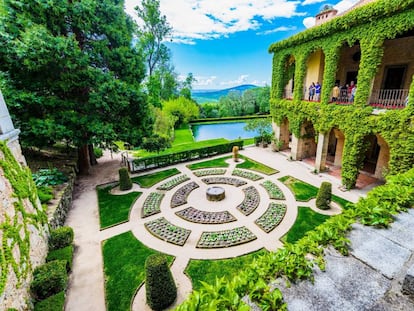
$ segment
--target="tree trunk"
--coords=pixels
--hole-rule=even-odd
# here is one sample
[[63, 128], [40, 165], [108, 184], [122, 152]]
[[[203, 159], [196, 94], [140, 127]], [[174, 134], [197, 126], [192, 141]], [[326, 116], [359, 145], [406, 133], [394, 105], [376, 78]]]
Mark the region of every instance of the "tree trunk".
[[89, 144], [88, 147], [89, 157], [90, 161], [90, 165], [93, 166], [98, 164], [96, 157], [95, 158], [94, 148], [92, 144]]
[[78, 148], [78, 159], [79, 173], [83, 175], [85, 175], [89, 174], [89, 170], [90, 166], [89, 158], [88, 145], [84, 145]]

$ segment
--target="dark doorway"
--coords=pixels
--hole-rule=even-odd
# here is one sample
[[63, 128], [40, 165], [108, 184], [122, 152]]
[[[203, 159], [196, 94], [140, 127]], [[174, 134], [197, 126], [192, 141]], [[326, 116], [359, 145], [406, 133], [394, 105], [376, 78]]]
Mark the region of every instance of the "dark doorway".
[[346, 79], [346, 84], [348, 84], [349, 85], [351, 81], [354, 81], [355, 84], [357, 84], [357, 81], [358, 71], [349, 71], [351, 72], [347, 72]]
[[365, 153], [365, 158], [363, 168], [362, 170], [369, 173], [374, 174], [376, 169], [376, 165], [378, 160], [380, 151], [380, 147], [378, 144], [377, 137], [374, 135], [370, 135], [365, 138], [365, 141], [367, 145], [367, 149]]
[[383, 89], [401, 89], [403, 88], [406, 69], [408, 67], [405, 65], [400, 65], [398, 66], [389, 66], [385, 68], [385, 72], [383, 84]]

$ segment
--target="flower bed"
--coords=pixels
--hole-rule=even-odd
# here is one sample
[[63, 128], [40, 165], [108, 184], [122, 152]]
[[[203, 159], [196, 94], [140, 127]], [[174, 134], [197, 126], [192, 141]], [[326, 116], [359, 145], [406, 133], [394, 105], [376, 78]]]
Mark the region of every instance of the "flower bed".
[[210, 169], [206, 170], [201, 170], [195, 171], [193, 172], [195, 176], [200, 177], [211, 175], [224, 175], [226, 171], [226, 169]]
[[234, 228], [234, 229], [220, 231], [210, 232], [203, 232], [197, 244], [197, 248], [218, 248], [229, 247], [238, 245], [246, 243], [256, 239], [257, 237], [247, 228], [243, 226], [243, 227]]
[[160, 205], [162, 200], [164, 196], [164, 194], [156, 192], [151, 192], [145, 200], [143, 206], [142, 212], [142, 216], [143, 218], [160, 213]]
[[243, 213], [243, 214], [247, 216], [251, 214], [258, 206], [260, 202], [260, 196], [256, 188], [252, 186], [250, 186], [242, 190], [245, 192], [245, 197], [242, 203], [236, 207]]
[[246, 184], [248, 183], [244, 181], [236, 178], [226, 177], [207, 177], [209, 178], [204, 178], [201, 180], [207, 184], [227, 184], [232, 185], [238, 187]]
[[186, 220], [191, 222], [205, 224], [222, 224], [232, 222], [238, 220], [234, 216], [227, 211], [217, 212], [211, 212], [203, 211], [196, 209], [192, 207], [189, 207], [185, 209], [176, 213], [177, 215]]
[[187, 198], [190, 192], [199, 187], [199, 185], [195, 182], [190, 182], [177, 190], [173, 195], [171, 199], [171, 206], [172, 208], [177, 207], [183, 205], [187, 203]]
[[241, 177], [252, 180], [253, 181], [259, 180], [263, 178], [263, 177], [259, 175], [252, 172], [247, 171], [238, 169], [234, 169], [236, 170], [233, 170], [232, 175]]
[[180, 176], [174, 178], [164, 183], [157, 187], [158, 190], [170, 190], [176, 186], [190, 179], [188, 176], [184, 175], [180, 175]]
[[149, 232], [158, 238], [165, 241], [176, 245], [183, 246], [190, 235], [191, 231], [174, 225], [169, 222], [163, 217], [158, 219], [145, 223], [145, 227]]
[[261, 185], [265, 188], [268, 193], [270, 198], [273, 199], [277, 199], [284, 200], [285, 198], [283, 193], [277, 185], [272, 182], [267, 180], [268, 181], [264, 181]]
[[285, 204], [275, 203], [276, 202], [271, 202], [268, 208], [264, 214], [254, 222], [261, 228], [261, 229], [267, 233], [271, 231], [277, 227], [282, 220], [286, 212], [286, 208], [287, 208]]

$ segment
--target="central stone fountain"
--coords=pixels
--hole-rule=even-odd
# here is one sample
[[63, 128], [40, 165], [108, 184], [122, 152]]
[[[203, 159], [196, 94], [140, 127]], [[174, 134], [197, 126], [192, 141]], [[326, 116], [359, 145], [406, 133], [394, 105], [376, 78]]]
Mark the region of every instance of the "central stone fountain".
[[212, 201], [220, 201], [224, 199], [225, 197], [225, 192], [224, 188], [217, 186], [212, 186], [214, 187], [209, 187], [206, 192], [207, 200]]

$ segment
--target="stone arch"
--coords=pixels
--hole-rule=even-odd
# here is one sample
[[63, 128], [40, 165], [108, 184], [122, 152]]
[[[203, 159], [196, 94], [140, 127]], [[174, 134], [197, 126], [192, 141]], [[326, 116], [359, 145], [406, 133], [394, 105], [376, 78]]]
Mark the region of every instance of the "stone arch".
[[312, 122], [306, 119], [301, 126], [300, 133], [300, 137], [296, 137], [295, 135], [292, 135], [291, 153], [293, 160], [300, 160], [308, 158], [316, 157], [317, 145], [315, 137], [316, 137], [316, 132]]
[[306, 74], [305, 78], [303, 82], [303, 90], [304, 88], [303, 98], [304, 100], [315, 101], [319, 101], [320, 97], [321, 93], [319, 93], [319, 100], [316, 95], [311, 96], [309, 93], [309, 88], [312, 83], [316, 84], [317, 83], [322, 84], [324, 74], [325, 62], [325, 52], [321, 49], [317, 49], [308, 55], [306, 62]]
[[351, 101], [351, 96], [349, 87], [352, 83], [357, 85], [358, 79], [358, 74], [360, 66], [361, 54], [361, 47], [359, 41], [356, 41], [353, 45], [349, 45], [346, 43], [342, 44], [340, 51], [340, 55], [338, 64], [338, 68], [335, 81], [340, 87], [340, 94], [338, 102], [347, 103]]
[[384, 180], [384, 176], [388, 169], [389, 162], [390, 158], [390, 149], [388, 144], [380, 134], [370, 134], [365, 137], [364, 140], [366, 147], [364, 158], [362, 171], [366, 172], [372, 175], [377, 179]]
[[294, 55], [290, 54], [285, 57], [284, 65], [283, 70], [283, 77], [282, 81], [283, 89], [283, 98], [289, 99], [293, 99], [293, 95], [295, 87], [295, 75], [296, 59]]
[[289, 121], [287, 117], [285, 117], [279, 125], [273, 123], [273, 129], [275, 138], [281, 144], [276, 148], [279, 150], [285, 150], [290, 149], [290, 144], [292, 135], [289, 129]]

